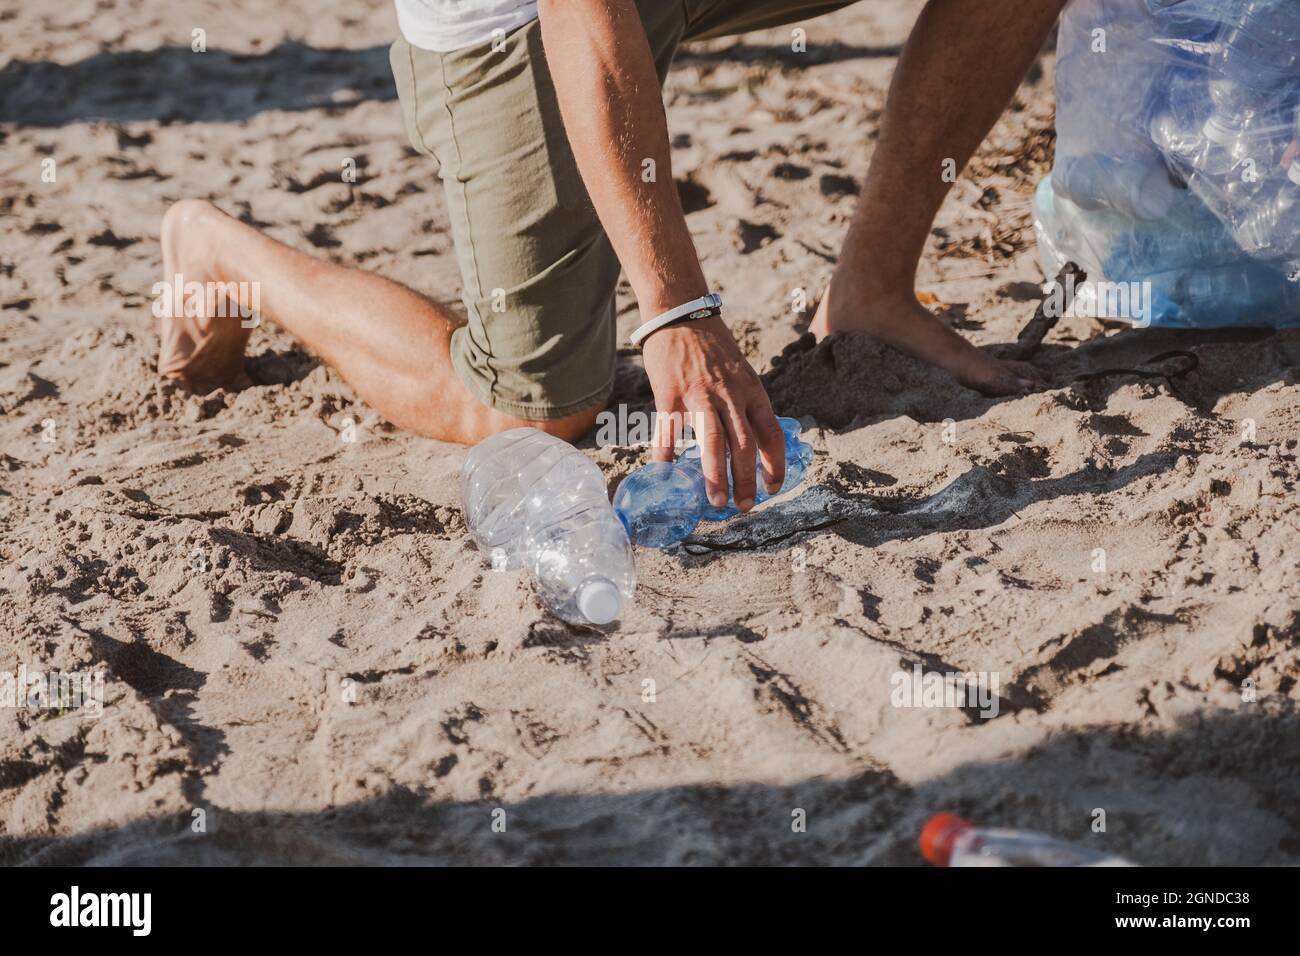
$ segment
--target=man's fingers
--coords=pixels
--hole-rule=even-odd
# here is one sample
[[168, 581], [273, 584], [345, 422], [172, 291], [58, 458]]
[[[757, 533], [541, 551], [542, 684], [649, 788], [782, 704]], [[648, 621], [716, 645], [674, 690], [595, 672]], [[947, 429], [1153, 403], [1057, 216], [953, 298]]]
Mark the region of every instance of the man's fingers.
[[729, 494], [726, 472], [726, 455], [727, 445], [726, 436], [715, 411], [706, 400], [695, 405], [691, 412], [691, 424], [700, 448], [702, 467], [709, 499], [715, 508], [726, 506]]
[[757, 457], [756, 444], [751, 433], [751, 427], [743, 411], [721, 403], [717, 411], [725, 429], [730, 450], [734, 499], [738, 510], [748, 511], [755, 502]]
[[681, 413], [678, 407], [670, 410], [660, 409], [656, 411], [652, 449], [652, 460], [662, 462], [673, 460], [675, 447], [680, 434]]
[[783, 484], [785, 475], [785, 441], [784, 434], [769, 404], [765, 402], [760, 406], [753, 406], [748, 411], [748, 419], [755, 435], [764, 470], [764, 483], [768, 494], [776, 494]]

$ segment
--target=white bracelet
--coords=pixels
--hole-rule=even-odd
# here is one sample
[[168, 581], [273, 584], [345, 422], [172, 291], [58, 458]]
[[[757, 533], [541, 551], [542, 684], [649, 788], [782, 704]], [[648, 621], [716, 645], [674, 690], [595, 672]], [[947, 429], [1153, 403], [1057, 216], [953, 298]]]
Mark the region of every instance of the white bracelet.
[[698, 317], [692, 313], [721, 307], [722, 303], [720, 295], [716, 293], [710, 293], [669, 310], [657, 316], [640, 326], [631, 333], [629, 339], [632, 345], [639, 346], [650, 334], [671, 323], [683, 318], [690, 319]]

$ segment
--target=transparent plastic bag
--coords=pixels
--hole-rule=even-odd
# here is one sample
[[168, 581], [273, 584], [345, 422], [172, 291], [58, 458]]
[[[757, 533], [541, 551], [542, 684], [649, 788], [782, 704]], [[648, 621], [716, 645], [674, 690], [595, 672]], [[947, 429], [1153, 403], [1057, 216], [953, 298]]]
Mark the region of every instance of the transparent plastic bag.
[[1300, 0], [1072, 0], [1061, 22], [1056, 76], [1058, 142], [1053, 170], [1035, 194], [1035, 226], [1044, 272], [1054, 276], [1066, 260], [1074, 260], [1088, 272], [1091, 285], [1122, 285], [1134, 289], [1125, 299], [1142, 307], [1114, 316], [1145, 324], [1188, 327], [1300, 325]]

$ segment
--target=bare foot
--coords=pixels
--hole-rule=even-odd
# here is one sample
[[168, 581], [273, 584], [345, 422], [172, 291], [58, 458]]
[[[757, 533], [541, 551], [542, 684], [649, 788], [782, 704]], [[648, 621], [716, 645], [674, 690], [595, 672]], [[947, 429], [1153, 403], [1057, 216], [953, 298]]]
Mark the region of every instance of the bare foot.
[[[170, 296], [161, 321], [158, 370], [161, 375], [178, 381], [188, 390], [202, 395], [222, 386], [234, 386], [245, 380], [242, 356], [252, 329], [243, 327], [237, 305], [214, 286], [221, 281], [214, 271], [213, 232], [227, 216], [209, 203], [199, 200], [182, 200], [172, 205], [163, 217], [160, 236], [163, 254], [164, 276]], [[182, 276], [181, 310], [175, 308], [176, 296], [170, 287]], [[198, 295], [196, 282], [205, 290]]]
[[919, 303], [910, 292], [902, 294], [882, 293], [860, 288], [837, 272], [820, 303], [810, 328], [819, 341], [834, 331], [861, 331], [946, 371], [961, 384], [987, 395], [1013, 395], [1030, 390], [1043, 379], [1042, 373], [1029, 363], [997, 359], [979, 350]]

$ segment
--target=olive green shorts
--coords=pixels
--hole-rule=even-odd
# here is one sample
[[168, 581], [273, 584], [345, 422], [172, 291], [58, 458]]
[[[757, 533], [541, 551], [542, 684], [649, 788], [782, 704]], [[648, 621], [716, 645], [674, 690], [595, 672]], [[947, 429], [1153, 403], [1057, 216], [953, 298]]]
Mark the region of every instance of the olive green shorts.
[[[500, 412], [535, 420], [562, 418], [603, 403], [612, 389], [616, 358], [614, 298], [620, 267], [586, 191], [565, 134], [535, 19], [500, 40], [446, 53], [427, 51], [400, 39], [391, 47], [390, 58], [408, 135], [414, 147], [438, 159], [463, 283], [468, 322], [452, 335], [452, 363], [461, 379], [477, 398]], [[662, 83], [679, 42], [728, 35], [808, 19], [848, 5], [853, 0], [636, 0]]]

